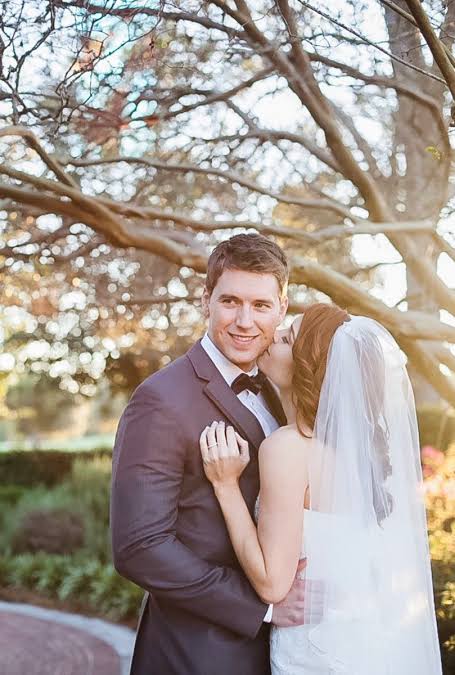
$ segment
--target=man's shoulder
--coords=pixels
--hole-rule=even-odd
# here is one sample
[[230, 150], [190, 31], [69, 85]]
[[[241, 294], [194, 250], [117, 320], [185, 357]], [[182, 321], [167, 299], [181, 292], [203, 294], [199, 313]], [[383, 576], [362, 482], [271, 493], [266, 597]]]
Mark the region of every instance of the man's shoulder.
[[[146, 378], [136, 389], [133, 396], [142, 396], [156, 398], [163, 400], [171, 397], [174, 403], [179, 399], [188, 387], [194, 387], [196, 382], [194, 370], [188, 356], [189, 352], [186, 353]], [[195, 347], [193, 346], [189, 351]]]
[[168, 364], [164, 366], [150, 375], [142, 382], [140, 386], [146, 385], [152, 387], [172, 379], [180, 375], [187, 370], [191, 370], [190, 364], [187, 353], [184, 354]]

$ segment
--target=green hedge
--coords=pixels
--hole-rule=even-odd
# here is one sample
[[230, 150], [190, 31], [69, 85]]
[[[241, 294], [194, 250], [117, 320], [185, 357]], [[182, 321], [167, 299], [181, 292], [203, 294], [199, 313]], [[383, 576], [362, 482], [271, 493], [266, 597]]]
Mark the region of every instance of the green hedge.
[[111, 620], [117, 620], [137, 617], [144, 593], [142, 589], [118, 575], [112, 564], [104, 564], [93, 558], [44, 554], [44, 553], [11, 556], [0, 556], [0, 586], [14, 588], [26, 589], [45, 594], [48, 598], [75, 603], [75, 607], [88, 609]]
[[[109, 498], [111, 474], [111, 455], [88, 457], [85, 452], [82, 457], [75, 456], [70, 473], [56, 485], [50, 486], [40, 483], [32, 486], [0, 485], [0, 553], [7, 554], [36, 551], [37, 542], [41, 542], [40, 549], [50, 554], [59, 554], [68, 553], [67, 545], [69, 532], [61, 518], [62, 513], [75, 518], [80, 525], [82, 538], [73, 549], [83, 549], [84, 556], [98, 559], [101, 563], [108, 562], [110, 558], [109, 515]], [[61, 549], [54, 546], [60, 539], [62, 543]]]
[[75, 462], [80, 459], [88, 461], [100, 457], [111, 457], [111, 450], [100, 449], [89, 451], [73, 451], [69, 452], [58, 450], [17, 450], [0, 453], [0, 484], [15, 485], [30, 487], [42, 484], [49, 487], [59, 484], [70, 475]]
[[[15, 458], [7, 467], [19, 467], [19, 474], [14, 474], [15, 481], [20, 478], [25, 482], [31, 478], [39, 484], [30, 486], [18, 485], [0, 485], [0, 587], [12, 589], [33, 591], [48, 598], [67, 602], [77, 610], [91, 612], [115, 620], [137, 618], [143, 595], [143, 590], [118, 575], [111, 562], [109, 528], [109, 491], [111, 471], [111, 452], [51, 453], [44, 451], [14, 452]], [[63, 510], [78, 517], [83, 525], [84, 537], [77, 549], [67, 554], [29, 550], [19, 554], [14, 552], [14, 542], [29, 517], [44, 513], [46, 517], [36, 520], [33, 532], [34, 537], [48, 535], [48, 519]], [[55, 468], [47, 473], [34, 471], [36, 460], [46, 468], [46, 461]], [[45, 486], [45, 481], [55, 480], [57, 485]], [[56, 471], [55, 466], [62, 470], [63, 475]], [[58, 461], [54, 462], [54, 454], [58, 455]], [[23, 474], [24, 464], [28, 468]], [[62, 542], [66, 534], [62, 532]]]

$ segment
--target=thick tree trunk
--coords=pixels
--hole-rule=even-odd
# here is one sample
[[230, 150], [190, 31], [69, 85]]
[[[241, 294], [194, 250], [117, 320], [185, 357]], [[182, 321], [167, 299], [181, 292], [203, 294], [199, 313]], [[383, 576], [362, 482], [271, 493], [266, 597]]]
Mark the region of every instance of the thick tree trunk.
[[[450, 157], [445, 149], [448, 145], [435, 116], [429, 108], [397, 92], [397, 103], [392, 160], [393, 173], [386, 183], [386, 189], [398, 222], [417, 218], [427, 218], [437, 224], [441, 209], [447, 200]], [[389, 38], [390, 52], [421, 68], [426, 67], [421, 48], [421, 33], [402, 16], [386, 7], [385, 15]], [[408, 265], [407, 270], [407, 301], [409, 309], [422, 311], [439, 316], [439, 308], [432, 289], [415, 276]], [[401, 63], [393, 62], [394, 76], [404, 84], [412, 82], [415, 88], [432, 96], [442, 111], [443, 97], [443, 86], [419, 73], [411, 70]], [[438, 401], [441, 397], [411, 366], [411, 373], [418, 404]], [[423, 233], [418, 235], [421, 254], [436, 269], [438, 255], [431, 237]], [[403, 0], [397, 0], [396, 4], [407, 11], [407, 3]]]

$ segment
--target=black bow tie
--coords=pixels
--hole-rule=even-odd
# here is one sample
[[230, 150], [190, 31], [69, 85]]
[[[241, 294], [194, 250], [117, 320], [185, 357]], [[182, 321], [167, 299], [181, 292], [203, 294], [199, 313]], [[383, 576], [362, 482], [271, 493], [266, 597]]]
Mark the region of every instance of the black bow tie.
[[267, 380], [265, 375], [259, 371], [256, 376], [251, 377], [245, 373], [240, 374], [236, 379], [232, 382], [231, 387], [235, 394], [238, 394], [246, 389], [247, 389], [256, 394], [260, 393], [265, 384]]

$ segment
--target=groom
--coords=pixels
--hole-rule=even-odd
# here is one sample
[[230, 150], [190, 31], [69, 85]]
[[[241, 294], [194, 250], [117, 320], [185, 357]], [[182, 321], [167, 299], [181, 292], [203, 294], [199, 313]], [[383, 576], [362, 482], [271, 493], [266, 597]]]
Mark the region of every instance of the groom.
[[263, 603], [250, 585], [235, 557], [218, 503], [204, 473], [199, 450], [200, 431], [215, 420], [231, 424], [249, 442], [251, 461], [241, 477], [240, 486], [252, 514], [259, 489], [257, 450], [263, 439], [286, 421], [279, 400], [269, 382], [257, 374], [256, 358], [271, 344], [276, 329], [286, 315], [287, 261], [280, 247], [258, 234], [241, 234], [219, 244], [209, 258], [203, 304], [208, 320], [208, 333], [182, 357], [145, 380], [134, 393], [120, 420], [113, 456], [111, 519], [114, 564], [119, 573], [142, 587], [148, 593], [138, 629], [131, 675], [266, 675], [270, 674], [268, 636], [270, 621], [278, 625], [303, 624], [302, 583], [297, 578], [287, 598], [272, 608]]

